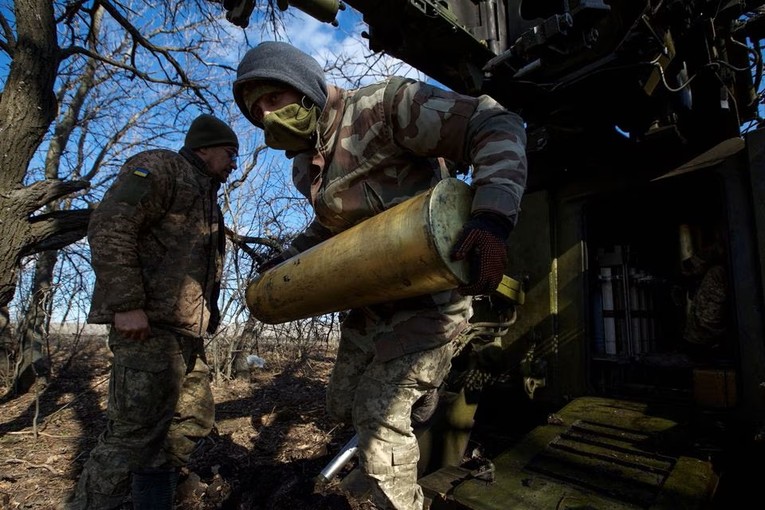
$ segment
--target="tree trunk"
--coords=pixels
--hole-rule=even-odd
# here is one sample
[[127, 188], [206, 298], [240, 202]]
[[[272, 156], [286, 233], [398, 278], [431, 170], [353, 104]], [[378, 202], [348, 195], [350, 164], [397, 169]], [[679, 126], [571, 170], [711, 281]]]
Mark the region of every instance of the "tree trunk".
[[0, 307], [7, 305], [13, 298], [17, 281], [17, 266], [21, 252], [27, 243], [30, 233], [29, 210], [19, 208], [23, 197], [22, 182], [34, 154], [55, 117], [57, 107], [53, 89], [58, 66], [58, 47], [53, 9], [53, 3], [48, 0], [16, 0], [14, 4], [17, 27], [17, 39], [13, 48], [10, 70], [0, 101], [0, 209], [0, 274]]
[[[48, 250], [40, 253], [35, 263], [35, 276], [31, 284], [30, 299], [23, 323], [20, 329], [21, 342], [15, 374], [14, 387], [17, 393], [27, 392], [35, 382], [46, 384], [50, 369], [50, 360], [45, 352], [49, 331], [51, 305], [55, 291], [52, 282], [58, 255], [58, 250]], [[77, 86], [68, 107], [59, 117], [49, 144], [45, 162], [45, 177], [49, 180], [57, 180], [60, 175], [59, 171], [62, 155], [79, 120], [86, 98], [94, 88], [96, 68], [96, 59], [89, 58], [82, 74], [76, 78]], [[97, 51], [97, 41], [100, 33], [104, 9], [99, 5], [92, 14], [92, 22], [88, 40], [88, 45], [93, 51]], [[56, 201], [45, 207], [48, 213], [60, 210], [62, 206]], [[68, 208], [65, 201], [63, 207]]]
[[13, 360], [15, 356], [14, 340], [10, 326], [9, 313], [8, 307], [0, 307], [0, 381], [5, 385], [9, 385], [13, 374]]
[[58, 253], [55, 249], [40, 253], [36, 264], [34, 281], [32, 283], [32, 294], [29, 307], [26, 312], [23, 324], [20, 329], [21, 339], [20, 354], [15, 373], [14, 388], [17, 393], [26, 393], [35, 382], [45, 384], [50, 371], [50, 361], [45, 349], [47, 343], [50, 307], [53, 291], [52, 281]]

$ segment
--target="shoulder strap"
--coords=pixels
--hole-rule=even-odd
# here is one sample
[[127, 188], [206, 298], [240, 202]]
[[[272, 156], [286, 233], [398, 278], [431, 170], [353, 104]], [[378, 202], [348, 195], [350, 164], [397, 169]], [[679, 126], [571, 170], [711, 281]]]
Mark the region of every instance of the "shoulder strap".
[[407, 82], [411, 82], [412, 80], [405, 78], [396, 76], [392, 76], [387, 79], [383, 96], [383, 110], [386, 124], [390, 138], [392, 139], [392, 130], [393, 100], [396, 93], [403, 84]]
[[[388, 79], [385, 87], [383, 99], [383, 106], [386, 124], [390, 138], [393, 138], [392, 128], [393, 100], [396, 93], [404, 83], [414, 81], [408, 78], [393, 76]], [[439, 157], [435, 160], [438, 166], [438, 177], [442, 180], [452, 176], [445, 159]]]

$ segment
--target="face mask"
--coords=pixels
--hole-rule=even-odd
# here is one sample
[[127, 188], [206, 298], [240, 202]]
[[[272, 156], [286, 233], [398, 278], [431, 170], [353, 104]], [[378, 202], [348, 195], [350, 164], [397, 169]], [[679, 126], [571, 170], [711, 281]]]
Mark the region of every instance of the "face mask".
[[315, 105], [308, 109], [297, 103], [288, 105], [265, 116], [262, 121], [265, 134], [265, 141], [268, 146], [275, 149], [298, 152], [313, 148], [315, 144], [313, 138], [316, 128], [318, 113], [318, 109]]

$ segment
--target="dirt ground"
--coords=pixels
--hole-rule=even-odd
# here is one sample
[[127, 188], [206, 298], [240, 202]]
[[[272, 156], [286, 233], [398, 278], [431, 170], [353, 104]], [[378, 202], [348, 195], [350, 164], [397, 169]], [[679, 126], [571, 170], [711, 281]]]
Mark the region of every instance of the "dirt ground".
[[[212, 384], [216, 403], [216, 428], [199, 446], [180, 476], [176, 510], [370, 510], [370, 505], [343, 493], [338, 477], [326, 485], [315, 484], [315, 478], [354, 433], [350, 427], [334, 425], [324, 411], [325, 386], [334, 361], [333, 349], [323, 344], [313, 353], [301, 358], [283, 350], [257, 353], [266, 360], [266, 367], [250, 371], [249, 376]], [[52, 510], [69, 494], [100, 432], [104, 429], [110, 355], [103, 338], [89, 338], [74, 345], [63, 341], [52, 353], [52, 374], [45, 388], [18, 396], [8, 394], [0, 400], [0, 510]], [[752, 508], [748, 503], [740, 506], [739, 502], [761, 500], [761, 482], [765, 469], [765, 441], [755, 449], [735, 450], [721, 471], [721, 479], [711, 509]], [[522, 414], [517, 414], [499, 430], [486, 423], [472, 431], [470, 451], [478, 444], [488, 459], [502, 451], [530, 427], [546, 421], [546, 414], [527, 415], [528, 424], [513, 432], [511, 425], [521, 421]], [[502, 409], [512, 408], [504, 392], [499, 394]], [[354, 459], [339, 475], [346, 475], [355, 464]], [[9, 389], [0, 387], [0, 395]], [[481, 423], [480, 408], [477, 423]]]
[[[336, 480], [325, 486], [315, 484], [314, 479], [353, 434], [351, 428], [334, 426], [324, 412], [325, 385], [334, 360], [332, 351], [315, 353], [302, 361], [287, 355], [271, 356], [261, 353], [267, 366], [252, 371], [249, 377], [224, 381], [212, 386], [216, 402], [216, 429], [200, 445], [188, 467], [181, 474], [177, 496], [177, 508], [184, 510], [230, 509], [363, 510], [369, 507], [344, 495]], [[0, 402], [0, 509], [53, 509], [72, 489], [83, 464], [104, 426], [109, 367], [109, 352], [103, 339], [93, 338], [78, 342], [76, 353], [65, 347], [53, 353], [53, 373], [42, 392], [6, 397]]]

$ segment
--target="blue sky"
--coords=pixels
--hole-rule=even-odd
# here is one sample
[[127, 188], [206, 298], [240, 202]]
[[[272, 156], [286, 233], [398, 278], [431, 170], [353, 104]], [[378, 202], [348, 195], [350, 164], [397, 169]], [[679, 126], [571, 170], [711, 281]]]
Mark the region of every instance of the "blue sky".
[[[282, 40], [288, 41], [314, 57], [323, 65], [332, 60], [334, 55], [343, 54], [352, 57], [350, 61], [361, 62], [371, 55], [366, 39], [361, 38], [362, 31], [367, 29], [360, 14], [349, 6], [344, 10], [339, 11], [337, 18], [339, 26], [335, 27], [327, 23], [320, 22], [296, 8], [290, 7], [285, 13], [285, 32]], [[380, 74], [384, 74], [386, 70], [394, 68], [399, 75], [405, 75], [427, 80], [426, 76], [394, 58], [385, 55], [380, 61], [375, 68]], [[337, 78], [333, 82], [341, 86], [347, 85]], [[260, 31], [249, 28], [253, 33]], [[329, 75], [329, 80], [332, 81], [333, 76]], [[345, 70], [351, 74], [353, 70]], [[370, 78], [367, 82], [374, 80]]]
[[[241, 29], [227, 21], [221, 4], [211, 4], [206, 6], [219, 17], [218, 28], [223, 32], [221, 40], [212, 46], [207, 56], [208, 61], [227, 65], [230, 70], [215, 76], [220, 81], [222, 89], [221, 96], [230, 98], [229, 103], [221, 106], [213, 113], [230, 121], [240, 135], [241, 147], [240, 165], [244, 166], [256, 146], [262, 144], [262, 132], [250, 124], [238, 111], [231, 96], [230, 85], [235, 78], [234, 70], [247, 50], [264, 40], [287, 40], [315, 58], [322, 64], [333, 61], [336, 55], [343, 54], [351, 64], [343, 68], [346, 73], [352, 75], [361, 74], [364, 60], [376, 62], [375, 77], [368, 77], [367, 82], [391, 72], [423, 79], [428, 78], [392, 57], [372, 56], [365, 39], [361, 37], [362, 31], [367, 29], [360, 14], [349, 6], [338, 13], [339, 27], [316, 20], [293, 6], [284, 13], [284, 30], [276, 35], [268, 34], [254, 17], [247, 29]], [[273, 182], [290, 184], [290, 165], [281, 151], [268, 151], [258, 157], [257, 171], [252, 174], [237, 195], [230, 198], [244, 209], [255, 207], [245, 201]], [[267, 227], [255, 220], [232, 224], [241, 235], [268, 235]], [[181, 145], [182, 139], [181, 133], [186, 121], [202, 111], [185, 111], [186, 118], [179, 120], [177, 137], [163, 140], [169, 149]], [[4, 84], [8, 69], [8, 56], [0, 50], [0, 90]], [[13, 17], [11, 0], [0, 0], [0, 11], [8, 20]], [[306, 211], [290, 217], [296, 229], [311, 219]], [[112, 164], [113, 172], [125, 160], [125, 154], [116, 156]], [[340, 77], [330, 74], [327, 81], [342, 86], [347, 86]], [[31, 165], [40, 169], [46, 145], [42, 145], [38, 160]], [[298, 199], [297, 192], [285, 197], [285, 204]], [[66, 0], [54, 0], [60, 8]], [[187, 9], [193, 8], [194, 3], [185, 3]], [[141, 93], [141, 89], [131, 91], [137, 95]], [[135, 136], [141, 140], [138, 132]]]
[[[236, 69], [241, 56], [251, 47], [264, 40], [276, 39], [289, 41], [324, 64], [333, 61], [336, 55], [343, 54], [349, 62], [361, 62], [371, 54], [366, 40], [361, 37], [361, 32], [366, 29], [360, 14], [349, 7], [338, 13], [339, 27], [321, 22], [293, 7], [284, 12], [284, 30], [276, 35], [267, 34], [258, 22], [254, 21], [244, 30], [225, 20], [225, 12], [220, 4], [209, 4], [209, 8], [219, 16], [219, 29], [224, 33], [219, 44], [213, 46], [206, 56], [208, 61], [227, 65], [231, 69]], [[290, 164], [281, 151], [268, 151], [258, 157], [257, 171], [250, 176], [244, 186], [229, 197], [235, 208], [252, 209], [254, 205], [246, 203], [247, 197], [270, 185], [266, 181], [287, 183], [291, 180]], [[242, 166], [255, 147], [262, 143], [262, 133], [246, 121], [237, 110], [232, 98], [229, 104], [212, 113], [230, 121], [240, 135], [242, 145], [240, 162]], [[421, 78], [425, 77], [397, 60], [389, 57], [378, 59], [375, 55], [376, 73], [380, 76], [392, 69], [397, 73]], [[232, 224], [241, 235], [267, 235], [268, 231], [256, 220], [244, 220]], [[47, 144], [43, 143], [30, 167], [29, 182], [39, 179]], [[16, 297], [11, 306], [16, 313], [28, 290], [30, 272], [26, 271], [27, 277], [20, 281]], [[177, 125], [179, 132], [156, 143], [171, 148], [182, 145], [182, 125]], [[9, 57], [0, 50], [0, 90], [4, 86], [9, 68]], [[298, 229], [310, 220], [310, 212], [298, 212], [290, 216], [293, 228]], [[75, 314], [81, 320], [87, 311], [89, 291], [75, 299], [78, 310]], [[13, 22], [13, 4], [7, 0], [0, 0], [0, 13]], [[222, 97], [230, 97], [230, 85], [236, 74], [232, 71], [222, 79]], [[110, 172], [115, 172], [126, 156], [117, 154], [110, 163]], [[328, 82], [347, 87], [340, 77], [329, 75]], [[87, 242], [83, 239], [72, 248], [87, 253]], [[291, 204], [299, 196], [295, 193], [285, 198], [285, 204]], [[67, 282], [61, 281], [63, 299], [68, 295]], [[131, 95], [140, 96], [143, 91], [139, 88], [131, 91]], [[344, 71], [349, 74], [361, 73], [346, 66]], [[202, 111], [186, 111], [186, 119]], [[91, 142], [92, 149], [97, 151], [98, 138]], [[132, 137], [140, 141], [142, 134], [138, 130]], [[63, 0], [54, 0], [58, 8], [62, 8]], [[28, 270], [33, 259], [28, 259], [25, 264]], [[125, 115], [132, 115], [130, 111], [124, 109]], [[65, 169], [61, 176], [67, 178]], [[175, 122], [186, 122], [177, 118]], [[216, 79], [222, 78], [218, 72]]]

